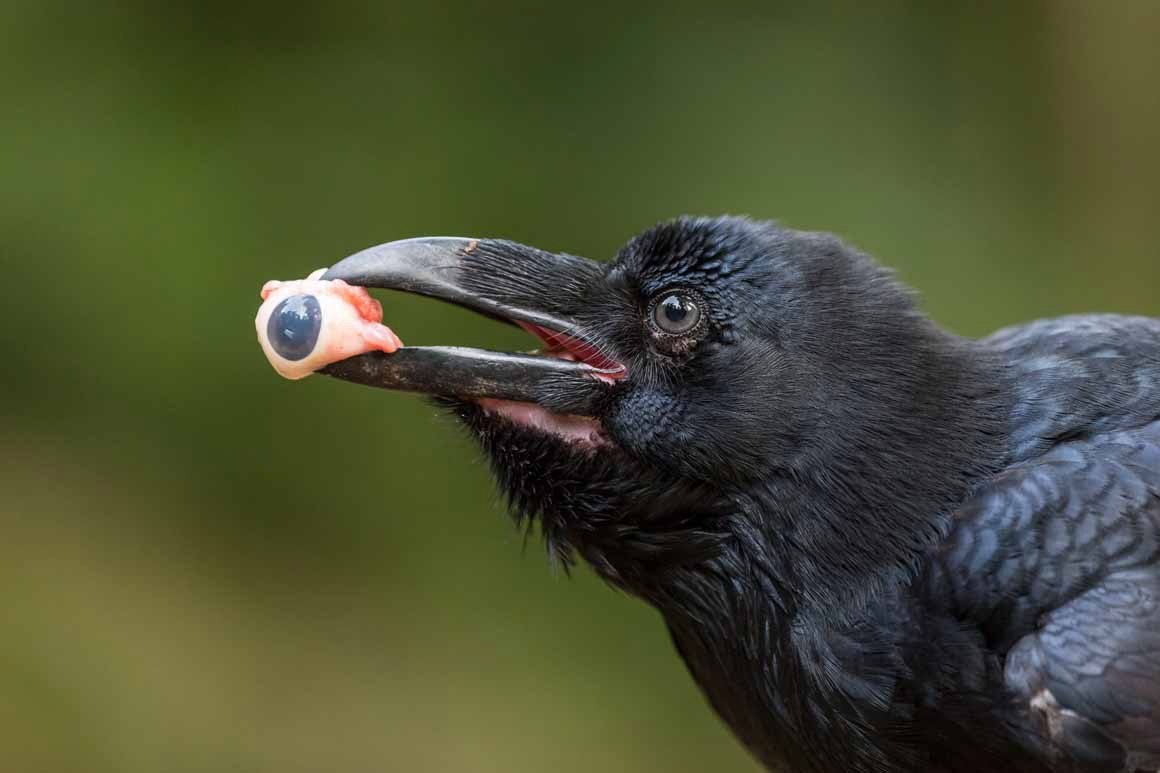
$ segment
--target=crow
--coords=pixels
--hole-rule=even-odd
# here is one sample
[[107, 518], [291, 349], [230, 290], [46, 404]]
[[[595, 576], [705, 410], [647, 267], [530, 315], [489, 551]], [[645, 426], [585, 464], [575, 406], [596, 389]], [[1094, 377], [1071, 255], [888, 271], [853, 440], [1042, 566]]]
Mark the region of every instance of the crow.
[[629, 241], [608, 264], [495, 239], [419, 238], [378, 245], [339, 262], [323, 278], [429, 295], [520, 326], [544, 342], [538, 355], [448, 347], [406, 347], [393, 354], [371, 353], [330, 365], [324, 373], [358, 383], [427, 393], [460, 418], [483, 450], [518, 521], [539, 526], [552, 555], [567, 564], [579, 556], [606, 581], [659, 609], [680, 655], [710, 704], [755, 757], [772, 771], [1127, 771], [1160, 769], [1160, 319], [1093, 314], [1037, 321], [972, 341], [944, 331], [919, 310], [912, 292], [871, 258], [832, 236], [734, 217], [685, 218], [658, 225]]

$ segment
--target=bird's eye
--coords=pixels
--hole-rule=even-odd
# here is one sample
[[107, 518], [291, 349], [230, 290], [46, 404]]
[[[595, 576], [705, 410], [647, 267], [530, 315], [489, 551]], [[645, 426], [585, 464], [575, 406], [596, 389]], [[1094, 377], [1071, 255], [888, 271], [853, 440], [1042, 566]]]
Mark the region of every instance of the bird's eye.
[[672, 292], [662, 296], [652, 307], [652, 320], [654, 324], [661, 332], [671, 335], [681, 335], [690, 332], [700, 323], [702, 314], [700, 306], [696, 302], [689, 294], [681, 292]]
[[278, 304], [271, 314], [267, 327], [267, 336], [271, 345], [280, 356], [289, 361], [302, 360], [312, 352], [317, 342], [321, 328], [322, 311], [319, 302], [313, 295], [295, 295], [284, 300]]

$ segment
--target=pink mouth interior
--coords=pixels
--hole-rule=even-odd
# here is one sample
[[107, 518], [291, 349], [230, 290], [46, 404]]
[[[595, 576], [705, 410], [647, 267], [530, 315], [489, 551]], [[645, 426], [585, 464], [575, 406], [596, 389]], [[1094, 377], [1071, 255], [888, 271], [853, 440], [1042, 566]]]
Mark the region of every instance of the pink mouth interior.
[[[492, 399], [482, 399], [477, 402], [488, 413], [502, 416], [514, 423], [541, 432], [553, 435], [582, 447], [593, 448], [609, 444], [608, 438], [598, 420], [589, 417], [555, 414], [536, 404]], [[585, 363], [598, 371], [595, 377], [608, 382], [624, 378], [628, 372], [625, 366], [604, 354], [595, 346], [572, 336], [525, 322], [518, 322], [520, 326], [540, 339], [545, 345], [543, 354], [567, 360]]]
[[617, 380], [625, 377], [626, 369], [624, 365], [608, 357], [592, 344], [566, 334], [526, 322], [517, 323], [545, 343], [544, 354], [572, 361], [579, 361], [601, 371], [600, 377], [609, 380]]

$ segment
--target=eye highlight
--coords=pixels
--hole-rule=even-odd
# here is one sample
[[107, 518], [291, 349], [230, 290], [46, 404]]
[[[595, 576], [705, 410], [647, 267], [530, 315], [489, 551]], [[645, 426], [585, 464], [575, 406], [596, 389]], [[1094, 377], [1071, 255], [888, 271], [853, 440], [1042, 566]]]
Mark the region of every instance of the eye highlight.
[[691, 293], [684, 291], [671, 291], [659, 295], [651, 305], [649, 315], [651, 324], [659, 332], [666, 335], [685, 335], [699, 327], [703, 316], [700, 303]]

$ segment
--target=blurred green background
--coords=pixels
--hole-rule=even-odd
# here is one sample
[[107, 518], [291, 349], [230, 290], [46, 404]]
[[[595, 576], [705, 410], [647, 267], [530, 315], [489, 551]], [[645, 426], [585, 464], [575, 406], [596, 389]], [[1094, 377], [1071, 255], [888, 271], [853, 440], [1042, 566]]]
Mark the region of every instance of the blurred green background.
[[[0, 236], [6, 318], [0, 335], [0, 771], [752, 771], [756, 768], [707, 708], [673, 652], [657, 614], [581, 572], [566, 580], [510, 527], [474, 449], [456, 426], [422, 401], [319, 378], [291, 384], [274, 375], [255, 345], [252, 321], [264, 279], [297, 277], [372, 243], [421, 234], [496, 236], [602, 258], [635, 232], [678, 213], [742, 213], [839, 233], [899, 269], [942, 323], [971, 336], [1031, 317], [1094, 309], [1160, 315], [1160, 3], [996, 3], [957, 11], [896, 2], [805, 8], [800, 3], [716, 9], [709, 4], [541, 10], [530, 4], [281, 3], [5, 0], [0, 13]], [[525, 347], [522, 334], [430, 301], [387, 296], [387, 318], [407, 342]]]

